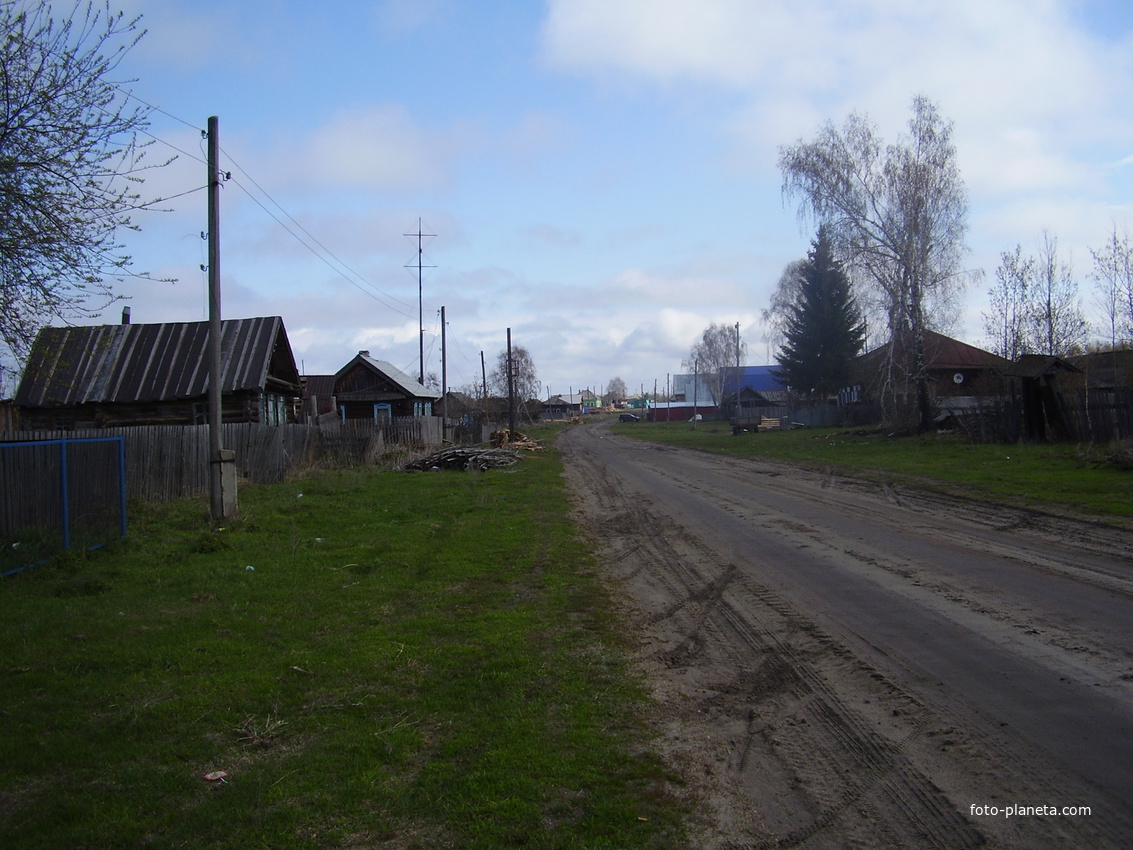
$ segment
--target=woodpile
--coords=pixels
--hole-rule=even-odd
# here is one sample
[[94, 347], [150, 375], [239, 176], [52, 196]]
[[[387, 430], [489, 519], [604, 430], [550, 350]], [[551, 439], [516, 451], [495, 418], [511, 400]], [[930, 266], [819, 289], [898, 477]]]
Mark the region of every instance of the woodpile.
[[515, 451], [502, 448], [491, 448], [468, 446], [450, 446], [418, 459], [409, 462], [399, 467], [403, 471], [425, 471], [449, 469], [471, 470], [473, 469], [482, 471], [507, 467], [513, 465], [521, 460], [521, 456]]
[[490, 434], [491, 446], [498, 448], [510, 448], [518, 450], [535, 451], [542, 451], [543, 447], [539, 442], [518, 431], [513, 432], [508, 429], [501, 429]]

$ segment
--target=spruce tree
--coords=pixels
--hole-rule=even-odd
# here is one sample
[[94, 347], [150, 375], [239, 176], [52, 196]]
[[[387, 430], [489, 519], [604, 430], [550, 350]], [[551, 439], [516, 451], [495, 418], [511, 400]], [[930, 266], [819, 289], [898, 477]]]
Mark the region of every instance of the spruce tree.
[[820, 227], [806, 261], [799, 270], [799, 298], [789, 309], [784, 331], [784, 341], [776, 356], [779, 378], [790, 387], [799, 391], [820, 396], [836, 392], [849, 382], [851, 361], [862, 349], [865, 337], [865, 325], [851, 290], [850, 280], [834, 256], [830, 237], [825, 227]]

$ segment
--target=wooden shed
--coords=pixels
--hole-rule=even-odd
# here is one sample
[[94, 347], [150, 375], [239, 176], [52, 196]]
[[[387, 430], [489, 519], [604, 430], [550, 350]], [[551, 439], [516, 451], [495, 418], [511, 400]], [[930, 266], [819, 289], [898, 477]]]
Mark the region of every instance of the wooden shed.
[[1027, 440], [1042, 441], [1048, 439], [1058, 441], [1070, 439], [1071, 431], [1066, 416], [1062, 397], [1058, 387], [1058, 374], [1063, 373], [1079, 373], [1078, 366], [1054, 355], [1025, 354], [1005, 371], [1006, 376], [1020, 379], [1022, 383], [1024, 429]]
[[[43, 328], [36, 337], [14, 403], [20, 410], [23, 428], [34, 430], [97, 428], [126, 425], [203, 424], [207, 422], [209, 380], [207, 364], [208, 322], [192, 322]], [[221, 330], [222, 416], [225, 421], [279, 424], [294, 421], [301, 381], [281, 317], [223, 320]]]

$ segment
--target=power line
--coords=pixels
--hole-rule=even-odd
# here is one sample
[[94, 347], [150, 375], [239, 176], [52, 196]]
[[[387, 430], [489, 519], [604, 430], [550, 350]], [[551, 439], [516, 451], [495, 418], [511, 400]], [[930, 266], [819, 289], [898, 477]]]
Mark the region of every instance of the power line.
[[115, 85], [114, 87], [128, 98], [134, 99], [145, 106], [150, 110], [161, 114], [200, 132], [204, 132], [200, 126], [167, 111], [155, 105], [150, 103], [139, 97], [131, 91], [124, 89], [120, 86]]
[[[411, 314], [399, 308], [397, 303], [410, 309], [410, 305], [376, 286], [338, 257], [298, 221], [256, 181], [252, 175], [232, 157], [230, 153], [222, 148], [224, 155], [245, 178], [312, 242], [327, 256], [323, 256], [286, 224], [238, 180], [234, 181], [238, 187], [281, 227], [334, 272], [364, 293], [394, 312], [407, 318], [413, 318]], [[148, 102], [120, 86], [114, 86], [126, 97], [136, 100], [149, 109], [206, 135], [198, 125]], [[205, 160], [142, 128], [141, 133], [195, 161], [205, 165]], [[199, 189], [194, 190], [158, 200], [171, 200]]]
[[[365, 285], [370, 287], [386, 298], [410, 309], [411, 305], [405, 302], [376, 286], [338, 257], [298, 221], [257, 182], [251, 174], [232, 158], [226, 150], [225, 155], [240, 172], [284, 215], [316, 245], [344, 269]], [[402, 315], [410, 316], [398, 310]]]
[[[228, 152], [224, 151], [225, 155], [266, 198], [342, 268], [337, 267], [294, 232], [245, 187], [239, 181], [235, 181], [245, 193], [288, 233], [310, 251], [332, 270], [360, 290], [393, 311], [409, 319], [413, 316], [388, 302], [393, 301], [409, 308], [410, 305], [385, 292], [370, 282], [340, 259], [308, 231], [260, 186], [250, 173], [236, 162]], [[197, 131], [204, 137], [208, 134], [200, 126], [145, 100], [121, 85], [111, 83], [112, 87], [128, 99], [135, 100], [152, 112], [156, 112]], [[144, 128], [136, 128], [138, 132], [199, 163], [207, 165], [206, 160], [184, 150]], [[148, 206], [177, 198], [200, 191], [199, 187], [164, 198], [157, 199]], [[361, 283], [380, 293], [380, 297], [369, 291]], [[99, 105], [101, 111], [111, 114], [106, 107]], [[348, 271], [357, 281], [351, 279], [342, 269]]]
[[410, 314], [400, 309], [346, 275], [340, 269], [333, 265], [329, 259], [313, 249], [310, 245], [291, 229], [238, 180], [232, 180], [255, 203], [289, 234], [310, 251], [317, 258], [333, 271], [362, 292], [385, 306], [391, 310], [409, 319], [414, 317]]

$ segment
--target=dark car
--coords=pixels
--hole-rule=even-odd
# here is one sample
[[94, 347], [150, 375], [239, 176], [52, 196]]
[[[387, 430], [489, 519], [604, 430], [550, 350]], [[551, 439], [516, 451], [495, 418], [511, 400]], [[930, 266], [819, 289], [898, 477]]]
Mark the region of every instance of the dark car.
[[637, 422], [641, 419], [635, 414], [629, 412], [620, 414], [618, 418], [620, 422]]

